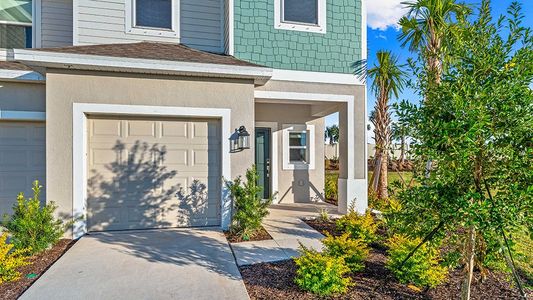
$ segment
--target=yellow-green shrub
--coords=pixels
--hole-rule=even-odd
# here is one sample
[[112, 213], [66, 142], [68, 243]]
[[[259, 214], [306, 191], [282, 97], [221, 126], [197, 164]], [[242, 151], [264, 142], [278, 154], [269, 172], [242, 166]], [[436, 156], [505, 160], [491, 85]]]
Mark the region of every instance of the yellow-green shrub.
[[419, 238], [411, 239], [403, 235], [394, 235], [387, 241], [388, 251], [388, 258], [386, 264], [387, 269], [389, 269], [400, 282], [404, 284], [412, 284], [419, 287], [426, 287], [424, 286], [434, 287], [445, 281], [448, 269], [439, 265], [440, 260], [438, 250], [425, 244], [419, 248], [409, 260], [400, 268], [402, 262], [408, 255], [421, 241]]
[[365, 259], [368, 257], [369, 252], [369, 248], [365, 242], [359, 239], [352, 239], [349, 233], [344, 233], [343, 235], [335, 237], [328, 234], [322, 242], [326, 248], [324, 251], [326, 255], [337, 257], [343, 257], [347, 266], [349, 267], [352, 272], [359, 271], [363, 269], [365, 265], [364, 264]]
[[0, 235], [0, 283], [12, 281], [19, 279], [21, 274], [17, 270], [18, 268], [29, 264], [27, 261], [27, 257], [25, 256], [29, 251], [25, 249], [12, 251], [13, 244], [7, 244], [7, 234], [5, 233]]
[[378, 227], [373, 217], [368, 210], [364, 215], [360, 215], [356, 212], [354, 210], [350, 210], [350, 212], [337, 220], [336, 225], [338, 229], [350, 234], [352, 238], [356, 239], [360, 239], [366, 243], [372, 242], [376, 240], [376, 232]]
[[337, 294], [342, 294], [346, 292], [348, 287], [352, 284], [350, 278], [345, 276], [350, 270], [346, 264], [343, 257], [335, 257], [320, 253], [312, 249], [308, 249], [301, 246], [302, 255], [294, 260], [298, 267], [296, 272], [295, 283], [302, 289], [321, 296], [327, 296]]

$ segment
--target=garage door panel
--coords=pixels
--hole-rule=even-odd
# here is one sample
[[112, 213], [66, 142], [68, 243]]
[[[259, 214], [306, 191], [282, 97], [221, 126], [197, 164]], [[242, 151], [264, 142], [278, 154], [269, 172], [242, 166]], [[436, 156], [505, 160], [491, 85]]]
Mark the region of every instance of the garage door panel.
[[119, 138], [122, 136], [121, 131], [121, 120], [98, 120], [98, 122], [91, 122], [90, 131], [90, 137], [106, 137]]
[[[121, 124], [123, 136], [115, 140], [106, 136], [117, 137], [104, 132], [100, 135], [92, 134], [89, 138], [89, 152], [88, 169], [95, 174], [103, 174], [98, 177], [102, 182], [90, 182], [89, 194], [99, 196], [88, 198], [88, 209], [94, 217], [89, 223], [90, 231], [191, 226], [218, 225], [220, 221], [220, 153], [219, 122], [214, 120], [195, 120], [191, 119], [175, 120], [135, 120], [113, 120]], [[114, 132], [116, 127], [110, 127], [108, 122], [102, 126], [90, 125], [90, 128], [108, 128]], [[90, 123], [97, 123], [108, 120], [90, 119]], [[108, 208], [114, 212], [106, 212]], [[105, 220], [112, 217], [112, 221]], [[116, 193], [117, 188], [121, 193]]]
[[4, 213], [11, 213], [13, 205], [16, 201], [17, 194], [23, 191], [28, 198], [34, 195], [31, 189], [34, 180], [39, 180], [43, 188], [41, 195], [41, 200], [44, 204], [46, 197], [45, 188], [46, 184], [45, 179], [46, 168], [45, 151], [45, 127], [44, 123], [30, 122], [0, 122], [0, 215]]

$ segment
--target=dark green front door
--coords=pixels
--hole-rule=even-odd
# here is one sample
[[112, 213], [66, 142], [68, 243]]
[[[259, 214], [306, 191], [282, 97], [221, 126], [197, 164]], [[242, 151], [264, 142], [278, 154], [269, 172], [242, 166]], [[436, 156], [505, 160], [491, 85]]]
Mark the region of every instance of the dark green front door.
[[270, 128], [256, 128], [255, 133], [255, 162], [257, 170], [259, 177], [258, 184], [263, 187], [262, 195], [265, 200], [271, 196], [270, 185], [270, 164], [271, 160], [270, 153], [271, 132]]

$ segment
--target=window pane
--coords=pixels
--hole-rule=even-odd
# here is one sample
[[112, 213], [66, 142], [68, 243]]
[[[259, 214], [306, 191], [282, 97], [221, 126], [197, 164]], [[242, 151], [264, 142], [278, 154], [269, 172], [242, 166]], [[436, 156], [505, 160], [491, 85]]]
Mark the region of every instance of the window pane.
[[307, 145], [306, 138], [307, 134], [306, 133], [294, 132], [290, 132], [289, 135], [289, 145], [292, 146], [305, 146]]
[[0, 48], [26, 48], [26, 38], [27, 38], [25, 30], [27, 30], [25, 26], [14, 25], [4, 24], [0, 24]]
[[172, 29], [172, 0], [136, 0], [136, 26]]
[[283, 21], [284, 21], [313, 24], [318, 24], [318, 0], [284, 0], [283, 9], [284, 14]]
[[290, 153], [290, 161], [291, 163], [295, 162], [302, 163], [307, 163], [306, 155], [307, 149], [289, 149]]

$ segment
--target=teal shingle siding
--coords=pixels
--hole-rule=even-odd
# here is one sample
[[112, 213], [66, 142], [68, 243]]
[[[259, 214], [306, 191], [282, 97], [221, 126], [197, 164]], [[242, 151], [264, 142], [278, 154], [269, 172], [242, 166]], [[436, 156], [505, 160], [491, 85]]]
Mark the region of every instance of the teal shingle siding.
[[234, 55], [238, 58], [278, 69], [324, 72], [345, 73], [353, 73], [351, 65], [355, 62], [361, 60], [361, 0], [327, 0], [326, 34], [278, 29], [274, 29], [274, 0], [235, 0]]

